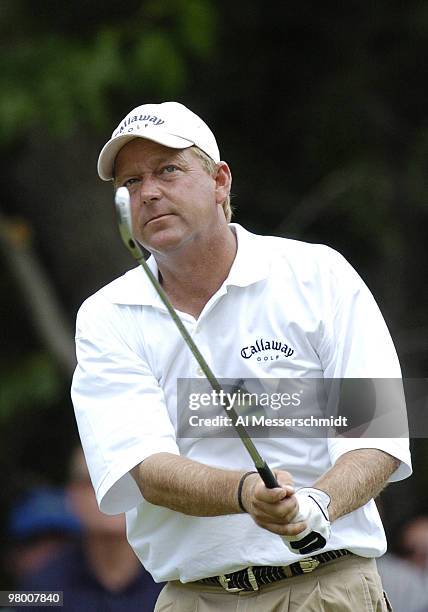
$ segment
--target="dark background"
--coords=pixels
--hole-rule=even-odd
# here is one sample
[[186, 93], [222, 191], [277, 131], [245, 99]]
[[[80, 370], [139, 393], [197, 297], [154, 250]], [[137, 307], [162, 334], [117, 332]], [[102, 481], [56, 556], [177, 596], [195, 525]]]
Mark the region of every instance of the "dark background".
[[[426, 260], [428, 127], [427, 94], [428, 3], [415, 1], [341, 2], [304, 1], [297, 3], [248, 0], [174, 0], [74, 3], [58, 1], [3, 0], [0, 4], [0, 154], [1, 340], [0, 365], [0, 518], [3, 525], [11, 500], [30, 482], [64, 483], [67, 457], [77, 434], [68, 390], [74, 362], [72, 341], [75, 313], [83, 299], [134, 264], [119, 240], [112, 203], [112, 187], [96, 178], [96, 161], [100, 149], [122, 117], [138, 104], [176, 99], [200, 114], [215, 131], [222, 156], [232, 166], [235, 220], [253, 231], [325, 243], [339, 250], [357, 269], [375, 295], [393, 335], [406, 377], [428, 376]], [[415, 476], [384, 492], [384, 520], [392, 544], [398, 524], [415, 514], [428, 511], [427, 478], [428, 454], [426, 440], [413, 440]]]

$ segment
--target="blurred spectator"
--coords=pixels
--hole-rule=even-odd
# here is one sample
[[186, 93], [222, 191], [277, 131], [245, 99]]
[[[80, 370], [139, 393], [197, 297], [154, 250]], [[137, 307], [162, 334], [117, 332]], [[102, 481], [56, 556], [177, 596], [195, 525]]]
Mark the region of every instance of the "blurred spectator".
[[102, 514], [98, 508], [90, 480], [82, 450], [78, 448], [73, 453], [71, 461], [70, 481], [67, 487], [67, 495], [71, 509], [81, 522], [83, 534], [78, 543], [69, 547], [43, 568], [29, 577], [19, 585], [21, 589], [36, 590], [62, 590], [64, 597], [64, 612], [80, 612], [88, 610], [92, 612], [112, 612], [116, 611], [137, 612], [151, 612], [163, 584], [156, 584], [134, 554], [125, 537], [125, 523], [123, 515], [109, 516]]
[[[420, 569], [401, 556], [389, 552], [377, 560], [378, 571], [381, 577], [384, 589], [392, 605], [394, 612], [417, 612], [428, 611], [428, 582], [427, 578], [420, 570]], [[406, 526], [413, 521], [407, 523], [396, 525], [395, 529], [390, 533], [388, 539], [392, 545], [393, 549], [399, 551], [402, 542], [401, 537], [405, 532]], [[382, 518], [384, 516], [385, 510], [382, 497], [377, 497], [376, 502]]]
[[63, 549], [70, 539], [80, 532], [80, 524], [78, 519], [68, 510], [63, 490], [51, 487], [33, 487], [14, 504], [11, 509], [7, 526], [7, 534], [9, 541], [7, 560], [8, 570], [16, 581], [23, 581], [26, 575], [38, 571]]
[[404, 558], [426, 574], [428, 574], [428, 517], [424, 516], [419, 516], [414, 518], [405, 524], [401, 531], [401, 553]]
[[394, 612], [422, 612], [422, 610], [428, 610], [428, 579], [410, 563], [394, 554], [388, 553], [377, 560], [378, 570], [382, 580], [383, 587], [391, 603]]

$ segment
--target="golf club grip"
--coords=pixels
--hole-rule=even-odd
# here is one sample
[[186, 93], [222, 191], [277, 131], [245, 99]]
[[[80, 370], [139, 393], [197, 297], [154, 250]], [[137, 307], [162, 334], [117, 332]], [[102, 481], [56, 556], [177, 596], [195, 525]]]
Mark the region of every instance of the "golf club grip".
[[274, 488], [279, 487], [279, 485], [273, 473], [265, 461], [263, 467], [257, 467], [257, 470], [264, 483], [266, 487], [270, 489]]

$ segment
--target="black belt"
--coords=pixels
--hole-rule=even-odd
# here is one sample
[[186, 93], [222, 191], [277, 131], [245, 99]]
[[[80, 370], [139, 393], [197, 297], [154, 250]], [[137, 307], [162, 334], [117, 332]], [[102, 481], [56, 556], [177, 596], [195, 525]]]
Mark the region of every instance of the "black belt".
[[320, 565], [351, 554], [348, 550], [341, 549], [326, 552], [306, 558], [287, 566], [253, 566], [228, 574], [202, 579], [196, 582], [218, 586], [222, 586], [227, 592], [250, 591], [257, 591], [260, 586], [288, 578], [312, 572]]

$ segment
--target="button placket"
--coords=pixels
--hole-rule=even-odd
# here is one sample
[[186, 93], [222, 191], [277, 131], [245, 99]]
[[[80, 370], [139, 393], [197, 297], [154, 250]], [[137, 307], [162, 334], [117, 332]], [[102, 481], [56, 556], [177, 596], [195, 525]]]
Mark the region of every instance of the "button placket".
[[[200, 336], [200, 329], [198, 325], [197, 325], [195, 329], [193, 334], [195, 342], [197, 345], [203, 356], [203, 351], [199, 345], [198, 340], [198, 336]], [[196, 369], [196, 376], [201, 377], [205, 376], [205, 375], [202, 369], [199, 364], [197, 364]]]
[[[204, 359], [209, 363], [209, 355], [202, 344], [201, 346], [201, 335], [200, 322], [198, 321], [193, 331], [192, 336], [196, 344]], [[201, 378], [206, 376], [203, 370], [200, 365], [196, 361], [194, 371], [196, 376]]]

